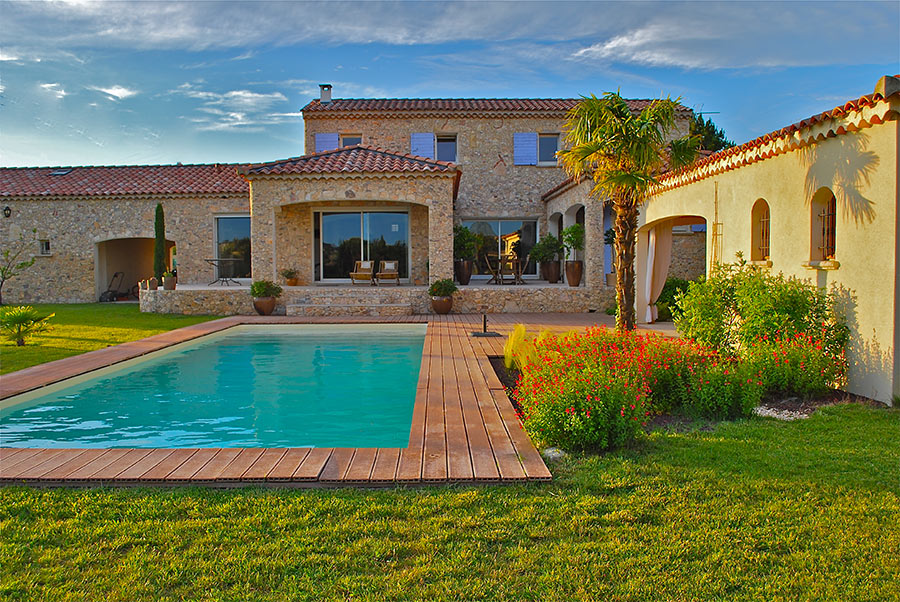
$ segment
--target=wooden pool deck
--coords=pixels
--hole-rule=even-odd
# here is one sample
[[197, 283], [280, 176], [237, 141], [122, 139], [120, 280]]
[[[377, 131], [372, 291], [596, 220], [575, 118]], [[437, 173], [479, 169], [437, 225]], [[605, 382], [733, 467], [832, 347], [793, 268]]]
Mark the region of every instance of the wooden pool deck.
[[[11, 373], [0, 379], [1, 399], [241, 324], [366, 323], [428, 323], [408, 447], [404, 448], [222, 448], [200, 449], [29, 449], [0, 447], [0, 483], [52, 486], [144, 486], [196, 485], [230, 487], [252, 484], [288, 487], [380, 486], [547, 481], [552, 476], [521, 426], [488, 357], [501, 355], [505, 337], [475, 338], [470, 333], [481, 328], [481, 315], [450, 315], [444, 316], [313, 318], [236, 316], [208, 322]], [[498, 314], [489, 316], [489, 329], [505, 334], [518, 322], [532, 329], [547, 328], [561, 330], [610, 323], [609, 316], [594, 314]]]

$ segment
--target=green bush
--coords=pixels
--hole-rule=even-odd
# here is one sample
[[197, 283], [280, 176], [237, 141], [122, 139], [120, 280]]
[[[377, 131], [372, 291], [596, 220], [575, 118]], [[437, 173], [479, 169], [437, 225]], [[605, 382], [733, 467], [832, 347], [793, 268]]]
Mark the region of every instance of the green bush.
[[540, 263], [547, 263], [556, 260], [558, 256], [563, 253], [563, 244], [559, 239], [551, 234], [546, 234], [531, 248], [531, 259]]
[[843, 352], [836, 355], [827, 350], [823, 341], [800, 334], [785, 340], [765, 340], [749, 346], [742, 354], [743, 361], [750, 367], [750, 371], [760, 379], [767, 392], [773, 394], [798, 396], [809, 399], [827, 393], [829, 389], [842, 386], [846, 381], [847, 361]]
[[476, 253], [476, 236], [468, 227], [460, 225], [455, 225], [454, 229], [453, 250], [455, 260], [474, 260]]
[[656, 302], [658, 314], [657, 321], [672, 321], [677, 310], [676, 297], [680, 294], [686, 292], [689, 286], [690, 281], [678, 278], [670, 277], [667, 280]]
[[279, 297], [283, 291], [282, 287], [269, 280], [258, 280], [251, 283], [250, 292], [251, 296], [255, 298], [270, 297]]
[[16, 342], [17, 347], [25, 345], [25, 339], [36, 334], [47, 331], [50, 327], [49, 320], [56, 314], [52, 313], [46, 316], [41, 316], [36, 308], [29, 306], [17, 306], [0, 308], [0, 328], [7, 339]]
[[703, 363], [696, 371], [691, 374], [683, 401], [683, 408], [688, 414], [698, 417], [717, 419], [747, 417], [751, 415], [752, 411], [760, 402], [764, 393], [764, 383], [759, 380], [753, 372], [753, 365], [736, 361], [711, 360]]
[[566, 259], [569, 260], [570, 254], [574, 260], [575, 255], [574, 251], [580, 251], [584, 249], [585, 231], [584, 226], [580, 224], [574, 224], [562, 230], [562, 240], [565, 250]]

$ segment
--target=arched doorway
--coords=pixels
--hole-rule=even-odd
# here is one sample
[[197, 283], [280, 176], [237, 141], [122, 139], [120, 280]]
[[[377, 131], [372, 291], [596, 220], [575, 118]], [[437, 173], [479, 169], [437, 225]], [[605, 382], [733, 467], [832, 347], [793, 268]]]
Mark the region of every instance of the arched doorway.
[[[113, 276], [118, 272], [123, 272], [123, 277], [121, 284], [115, 284], [119, 292], [128, 293], [136, 286], [139, 280], [147, 278], [153, 275], [153, 264], [154, 238], [133, 237], [113, 239], [97, 242], [95, 246], [95, 298], [99, 299], [100, 295], [109, 288]], [[166, 240], [166, 247], [167, 265], [172, 266], [172, 256], [175, 245], [174, 241]]]

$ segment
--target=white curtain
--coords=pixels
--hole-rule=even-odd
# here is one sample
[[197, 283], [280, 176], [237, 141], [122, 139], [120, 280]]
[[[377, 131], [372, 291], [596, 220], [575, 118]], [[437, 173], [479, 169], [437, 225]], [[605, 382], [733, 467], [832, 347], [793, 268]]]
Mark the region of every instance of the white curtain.
[[647, 307], [645, 322], [650, 323], [655, 322], [658, 316], [658, 311], [655, 304], [665, 284], [671, 260], [672, 238], [672, 226], [670, 222], [664, 222], [649, 230], [645, 291]]

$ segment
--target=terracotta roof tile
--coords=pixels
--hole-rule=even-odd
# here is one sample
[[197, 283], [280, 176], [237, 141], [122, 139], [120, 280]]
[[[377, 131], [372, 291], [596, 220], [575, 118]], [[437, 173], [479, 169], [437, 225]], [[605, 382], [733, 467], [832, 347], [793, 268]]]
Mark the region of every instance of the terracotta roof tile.
[[273, 162], [246, 166], [238, 170], [243, 175], [274, 175], [332, 173], [361, 173], [418, 172], [459, 172], [453, 163], [438, 161], [415, 155], [397, 153], [383, 149], [362, 145], [355, 145]]
[[216, 194], [225, 193], [248, 194], [248, 184], [238, 175], [235, 164], [202, 164], [198, 165], [162, 165], [0, 168], [0, 197], [103, 196], [186, 194]]
[[[429, 113], [447, 113], [458, 112], [481, 113], [565, 113], [579, 102], [580, 98], [543, 98], [497, 98], [467, 99], [441, 98], [431, 99], [427, 98], [417, 99], [395, 98], [373, 99], [354, 99], [336, 99], [324, 104], [317, 99], [312, 101], [302, 109], [304, 114], [314, 114], [321, 116], [334, 113], [403, 112], [411, 111]], [[633, 110], [641, 110], [653, 101], [649, 99], [630, 99], [626, 100]], [[681, 109], [684, 113], [691, 110], [682, 105]]]

